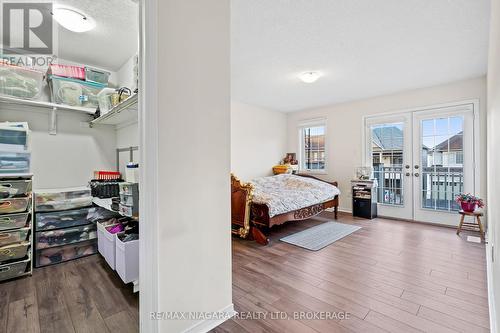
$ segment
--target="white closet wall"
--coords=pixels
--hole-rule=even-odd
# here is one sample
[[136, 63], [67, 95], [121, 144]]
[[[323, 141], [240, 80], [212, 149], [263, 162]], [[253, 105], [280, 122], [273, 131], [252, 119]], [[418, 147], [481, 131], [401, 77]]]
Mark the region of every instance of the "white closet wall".
[[49, 135], [49, 127], [50, 111], [41, 109], [30, 110], [24, 107], [1, 104], [0, 109], [0, 121], [23, 121], [28, 123], [31, 130], [32, 171], [34, 175], [33, 184], [35, 189], [85, 186], [93, 176], [93, 171], [101, 169], [108, 170], [115, 170], [115, 160], [116, 136], [115, 131], [106, 127], [89, 128], [87, 122], [89, 117], [84, 114], [58, 111], [57, 135]]

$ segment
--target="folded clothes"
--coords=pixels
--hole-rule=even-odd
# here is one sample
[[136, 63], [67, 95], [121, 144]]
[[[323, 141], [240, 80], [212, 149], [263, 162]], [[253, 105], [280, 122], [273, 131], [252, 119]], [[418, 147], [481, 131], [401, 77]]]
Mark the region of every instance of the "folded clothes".
[[139, 235], [134, 233], [135, 234], [127, 234], [122, 238], [121, 239], [123, 242], [127, 242], [135, 240], [138, 240], [139, 239]]

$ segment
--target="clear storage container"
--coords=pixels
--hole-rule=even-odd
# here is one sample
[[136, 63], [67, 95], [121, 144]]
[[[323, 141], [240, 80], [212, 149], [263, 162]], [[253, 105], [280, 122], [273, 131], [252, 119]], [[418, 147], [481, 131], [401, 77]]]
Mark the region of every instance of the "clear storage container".
[[15, 278], [24, 274], [27, 270], [30, 260], [31, 259], [27, 259], [20, 262], [18, 262], [10, 264], [0, 265], [0, 281]]
[[13, 152], [5, 151], [0, 151], [0, 174], [29, 173], [30, 169], [30, 165], [31, 157], [30, 153]]
[[89, 219], [94, 213], [98, 209], [95, 207], [91, 207], [89, 208], [85, 208], [73, 210], [60, 211], [56, 212], [36, 213], [36, 223], [37, 231], [43, 231], [48, 230], [65, 228], [72, 227], [89, 224]]
[[11, 244], [18, 243], [23, 241], [27, 241], [29, 236], [30, 228], [22, 228], [24, 229], [12, 230], [8, 231], [0, 232], [0, 246], [5, 246]]
[[91, 241], [57, 247], [44, 249], [36, 252], [36, 267], [40, 267], [55, 264], [62, 262], [71, 260], [90, 255], [97, 253], [97, 245], [94, 239]]
[[30, 194], [32, 189], [32, 180], [9, 180], [7, 181], [0, 181], [0, 199], [9, 198], [13, 197], [26, 196]]
[[120, 188], [120, 192], [123, 194], [134, 195], [138, 195], [138, 183], [133, 183], [123, 182], [119, 184]]
[[92, 199], [90, 189], [76, 189], [74, 190], [51, 190], [36, 192], [35, 195], [35, 210], [38, 212], [44, 212], [74, 209], [92, 206]]
[[110, 88], [105, 88], [99, 92], [98, 97], [99, 108], [101, 113], [101, 115], [103, 115], [107, 113], [113, 108], [112, 100], [112, 96], [115, 92], [116, 94], [116, 89]]
[[0, 124], [0, 150], [4, 151], [21, 152], [26, 152], [29, 148], [29, 143], [30, 133], [27, 122], [4, 122]]
[[30, 243], [31, 242], [21, 242], [23, 243], [18, 243], [4, 246], [0, 247], [0, 262], [5, 262], [7, 261], [20, 259], [26, 257]]
[[0, 215], [0, 230], [6, 230], [18, 228], [22, 228], [28, 226], [28, 219], [29, 213], [23, 213], [21, 214]]
[[116, 270], [119, 275], [124, 283], [129, 283], [138, 280], [139, 276], [139, 240], [134, 240], [126, 242], [122, 242], [122, 238], [126, 235], [120, 234], [116, 235], [116, 239], [115, 243], [116, 249], [116, 258], [115, 262]]
[[14, 198], [4, 199], [0, 200], [0, 214], [9, 214], [25, 212], [28, 209], [31, 199], [30, 197], [26, 197], [22, 198]]
[[4, 62], [0, 62], [0, 94], [21, 98], [30, 99], [34, 99], [38, 97], [42, 89], [42, 85], [44, 76], [42, 72], [17, 66], [7, 64]]
[[97, 108], [98, 104], [98, 100], [97, 96], [102, 89], [105, 88], [105, 85], [97, 83], [83, 81], [70, 78], [66, 78], [52, 75], [49, 78], [49, 84], [52, 96], [52, 102], [59, 104], [63, 104], [73, 106], [79, 106], [93, 108]]
[[94, 68], [86, 66], [85, 69], [85, 80], [89, 82], [92, 82], [102, 84], [106, 86], [108, 85], [108, 82], [110, 74], [109, 72]]
[[132, 206], [135, 204], [137, 204], [137, 201], [135, 196], [131, 194], [120, 193], [120, 203], [124, 204], [125, 205]]
[[72, 228], [70, 228], [38, 232], [36, 234], [36, 249], [42, 249], [75, 243], [95, 239], [97, 238], [96, 228], [97, 227], [93, 224], [81, 226]]

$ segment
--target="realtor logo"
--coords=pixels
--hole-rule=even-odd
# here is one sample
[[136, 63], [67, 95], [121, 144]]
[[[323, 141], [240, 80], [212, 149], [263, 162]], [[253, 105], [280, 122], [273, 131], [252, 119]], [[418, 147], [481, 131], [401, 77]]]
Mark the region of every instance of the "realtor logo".
[[24, 55], [29, 54], [48, 55], [53, 53], [53, 19], [51, 14], [52, 10], [52, 3], [38, 3], [16, 2], [3, 2], [2, 7], [3, 12], [2, 19], [3, 54], [9, 54]]

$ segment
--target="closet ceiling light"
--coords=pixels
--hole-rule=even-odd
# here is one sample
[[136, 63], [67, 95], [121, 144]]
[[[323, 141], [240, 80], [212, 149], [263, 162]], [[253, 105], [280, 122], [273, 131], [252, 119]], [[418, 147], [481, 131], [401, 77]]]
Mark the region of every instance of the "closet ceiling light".
[[305, 83], [312, 83], [318, 80], [322, 75], [320, 72], [316, 71], [307, 71], [298, 75], [299, 79]]
[[84, 32], [92, 30], [96, 25], [95, 21], [91, 18], [75, 10], [67, 8], [53, 8], [52, 14], [54, 18], [60, 25], [69, 30], [75, 32]]

